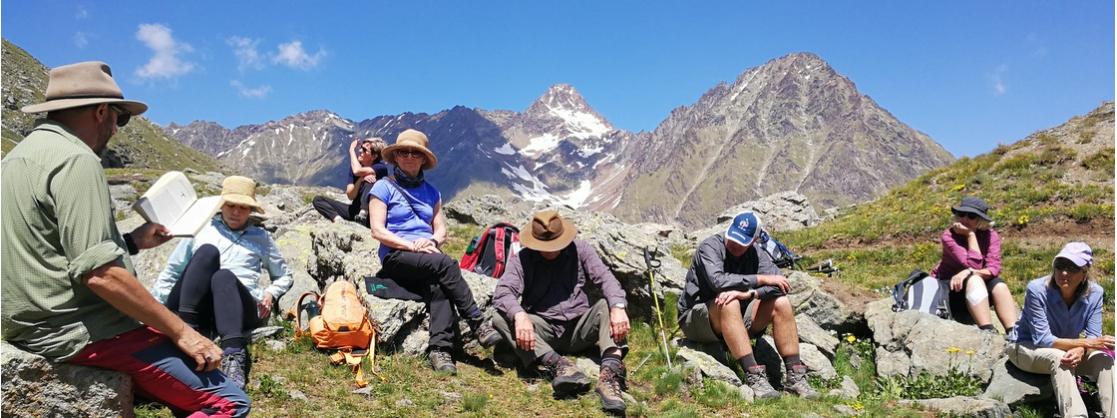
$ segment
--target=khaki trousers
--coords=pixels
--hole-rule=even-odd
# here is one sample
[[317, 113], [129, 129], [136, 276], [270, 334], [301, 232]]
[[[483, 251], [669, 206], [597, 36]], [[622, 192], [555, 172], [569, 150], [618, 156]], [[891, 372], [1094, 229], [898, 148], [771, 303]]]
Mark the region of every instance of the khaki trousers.
[[511, 344], [525, 366], [531, 366], [546, 353], [554, 351], [560, 354], [570, 354], [582, 352], [596, 345], [599, 356], [609, 349], [615, 347], [621, 348], [623, 352], [628, 350], [624, 342], [619, 345], [613, 341], [611, 334], [609, 308], [605, 300], [601, 299], [579, 318], [571, 321], [560, 334], [560, 328], [540, 317], [529, 312], [528, 316], [533, 324], [535, 336], [534, 351], [525, 351], [517, 346], [513, 326], [499, 313], [492, 316], [494, 328]]
[[1008, 359], [1020, 369], [1027, 372], [1050, 375], [1058, 407], [1063, 417], [1087, 417], [1087, 411], [1079, 393], [1075, 376], [1081, 375], [1093, 378], [1098, 383], [1099, 396], [1105, 416], [1113, 418], [1113, 376], [1112, 371], [1114, 359], [1099, 351], [1090, 351], [1074, 370], [1061, 365], [1060, 360], [1066, 352], [1060, 349], [1035, 347], [1027, 344], [1011, 343], [1008, 347]]

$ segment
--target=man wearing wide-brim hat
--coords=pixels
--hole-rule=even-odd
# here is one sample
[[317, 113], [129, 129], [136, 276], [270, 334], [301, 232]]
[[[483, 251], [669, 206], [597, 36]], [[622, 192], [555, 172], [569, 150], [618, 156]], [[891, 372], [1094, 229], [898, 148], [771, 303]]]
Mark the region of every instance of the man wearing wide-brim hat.
[[25, 114], [46, 112], [46, 116], [2, 161], [0, 189], [5, 201], [0, 210], [3, 219], [0, 279], [3, 283], [1, 311], [4, 341], [54, 361], [112, 369], [131, 375], [136, 391], [185, 413], [199, 411], [236, 416], [248, 415], [250, 403], [243, 391], [230, 384], [216, 368], [221, 364], [221, 350], [154, 299], [137, 280], [130, 256], [170, 240], [163, 226], [147, 223], [122, 236], [117, 230], [100, 156], [117, 129], [148, 109], [144, 103], [125, 99], [106, 63], [84, 62], [52, 69], [43, 103], [23, 107]]
[[[602, 358], [601, 371], [596, 390], [606, 411], [622, 414], [626, 408], [622, 395], [626, 382], [626, 370], [622, 360], [627, 348], [625, 341], [629, 329], [625, 293], [619, 282], [602, 262], [592, 244], [576, 238], [577, 227], [551, 209], [535, 214], [530, 222], [521, 230], [520, 239], [524, 249], [512, 256], [494, 292], [493, 301], [499, 313], [493, 317], [493, 325], [515, 351], [525, 366], [543, 365], [553, 375], [552, 386], [557, 397], [576, 395], [589, 389], [591, 381], [574, 364], [559, 353], [577, 353], [595, 347]], [[594, 283], [605, 296], [591, 307], [584, 288], [588, 282]]]

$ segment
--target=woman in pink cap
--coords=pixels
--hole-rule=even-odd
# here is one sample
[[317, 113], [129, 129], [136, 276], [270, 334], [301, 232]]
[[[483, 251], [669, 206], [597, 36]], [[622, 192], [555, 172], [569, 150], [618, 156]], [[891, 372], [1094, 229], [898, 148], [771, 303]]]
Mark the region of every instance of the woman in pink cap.
[[1052, 262], [1052, 273], [1048, 276], [1033, 280], [1028, 284], [1022, 316], [1017, 324], [1015, 335], [1009, 334], [1008, 358], [1013, 364], [1027, 372], [1051, 375], [1056, 401], [1063, 417], [1087, 417], [1087, 412], [1078, 390], [1075, 375], [1088, 376], [1096, 381], [1103, 410], [1106, 417], [1113, 417], [1113, 360], [1114, 336], [1102, 334], [1103, 288], [1091, 279], [1092, 249], [1083, 242], [1072, 242], [1065, 245]]

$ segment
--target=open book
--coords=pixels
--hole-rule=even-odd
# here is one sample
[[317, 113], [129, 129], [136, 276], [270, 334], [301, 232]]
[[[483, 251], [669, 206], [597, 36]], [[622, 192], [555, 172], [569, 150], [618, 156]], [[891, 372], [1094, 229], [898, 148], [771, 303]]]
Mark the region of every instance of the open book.
[[172, 236], [180, 237], [193, 236], [203, 227], [208, 224], [213, 215], [218, 211], [222, 203], [221, 196], [211, 196], [198, 199], [193, 187], [187, 178], [182, 172], [170, 171], [159, 178], [133, 205], [133, 209], [149, 222], [161, 224], [167, 228]]

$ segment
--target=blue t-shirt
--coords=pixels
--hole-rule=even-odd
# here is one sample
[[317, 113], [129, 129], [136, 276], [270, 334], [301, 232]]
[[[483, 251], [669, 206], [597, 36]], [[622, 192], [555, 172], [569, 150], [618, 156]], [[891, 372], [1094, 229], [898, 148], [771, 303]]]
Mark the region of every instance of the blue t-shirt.
[[[386, 222], [387, 229], [401, 238], [411, 241], [421, 238], [433, 238], [433, 217], [434, 207], [440, 202], [441, 198], [439, 191], [428, 182], [423, 182], [420, 186], [413, 188], [405, 188], [397, 183], [389, 184], [390, 179], [384, 178], [377, 181], [370, 190], [369, 195], [385, 203], [387, 207]], [[391, 249], [381, 244], [378, 254], [382, 262]]]

